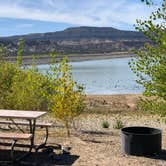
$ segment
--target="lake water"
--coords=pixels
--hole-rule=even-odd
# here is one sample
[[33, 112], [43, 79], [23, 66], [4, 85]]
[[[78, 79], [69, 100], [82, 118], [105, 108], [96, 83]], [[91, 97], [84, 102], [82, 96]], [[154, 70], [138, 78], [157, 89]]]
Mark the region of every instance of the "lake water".
[[[97, 60], [78, 62], [73, 62], [71, 63], [72, 67], [74, 80], [84, 85], [85, 87], [85, 93], [88, 94], [133, 94], [142, 93], [143, 89], [143, 87], [142, 87], [136, 83], [136, 76], [133, 74], [128, 65], [130, 58], [117, 58], [115, 59]], [[44, 72], [48, 67], [48, 65], [39, 65], [39, 69]]]

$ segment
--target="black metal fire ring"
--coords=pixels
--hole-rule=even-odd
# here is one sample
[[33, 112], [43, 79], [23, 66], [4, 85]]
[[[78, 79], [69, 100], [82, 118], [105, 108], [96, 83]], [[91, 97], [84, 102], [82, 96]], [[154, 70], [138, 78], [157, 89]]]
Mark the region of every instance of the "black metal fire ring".
[[159, 153], [161, 150], [162, 131], [159, 129], [150, 127], [140, 126], [133, 126], [131, 127], [126, 127], [121, 129], [121, 138], [122, 148], [122, 152], [129, 155], [150, 155], [155, 153]]

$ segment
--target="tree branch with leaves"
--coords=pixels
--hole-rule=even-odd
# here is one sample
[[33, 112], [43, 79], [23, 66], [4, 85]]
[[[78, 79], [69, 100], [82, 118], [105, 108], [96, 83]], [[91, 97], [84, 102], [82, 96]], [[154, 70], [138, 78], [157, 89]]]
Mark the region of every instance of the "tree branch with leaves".
[[137, 30], [143, 33], [149, 40], [151, 44], [147, 43], [146, 43], [144, 47], [140, 49], [135, 51], [136, 56], [129, 64], [134, 73], [136, 74], [138, 78], [137, 82], [142, 85], [143, 85], [144, 89], [145, 89], [143, 94], [148, 97], [153, 97], [151, 98], [145, 98], [147, 99], [141, 101], [139, 105], [141, 109], [148, 110], [154, 113], [158, 113], [162, 115], [166, 115], [166, 1], [164, 0], [163, 1], [161, 5], [160, 3], [160, 5], [156, 11], [152, 12], [152, 13], [148, 20], [143, 21], [141, 20], [137, 20], [137, 24], [135, 26], [136, 30]]

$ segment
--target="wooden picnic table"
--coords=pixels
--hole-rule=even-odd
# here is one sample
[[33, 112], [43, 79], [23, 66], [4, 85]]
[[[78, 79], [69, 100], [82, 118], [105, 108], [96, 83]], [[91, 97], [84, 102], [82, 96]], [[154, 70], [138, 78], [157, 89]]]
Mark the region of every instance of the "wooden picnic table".
[[0, 118], [13, 118], [22, 119], [35, 120], [42, 116], [46, 114], [48, 112], [36, 111], [30, 111], [14, 110], [4, 110], [0, 109]]
[[14, 110], [4, 110], [0, 109], [0, 118], [18, 119], [28, 120], [29, 121], [30, 133], [31, 135], [32, 133], [31, 144], [32, 149], [34, 146], [35, 131], [36, 127], [36, 119], [40, 118], [40, 117], [45, 115], [48, 112], [36, 111], [30, 111]]
[[[29, 153], [30, 152], [31, 152], [33, 148], [35, 148], [34, 140], [35, 138], [36, 121], [39, 118], [45, 115], [46, 115], [47, 112], [37, 111], [31, 111], [15, 110], [4, 110], [0, 109], [0, 118], [3, 118], [8, 119], [12, 121], [14, 125], [16, 124], [14, 120], [17, 119], [26, 120], [28, 123], [29, 127], [30, 131], [29, 129], [29, 134], [31, 134], [30, 141], [31, 142], [29, 147], [30, 147]], [[16, 142], [12, 143], [13, 144], [14, 144], [12, 148], [14, 149], [14, 147], [16, 143], [17, 140], [12, 139]], [[2, 135], [3, 137], [3, 132]], [[46, 145], [46, 140], [45, 143]], [[14, 132], [13, 134], [15, 134]], [[48, 135], [47, 136], [48, 138]]]

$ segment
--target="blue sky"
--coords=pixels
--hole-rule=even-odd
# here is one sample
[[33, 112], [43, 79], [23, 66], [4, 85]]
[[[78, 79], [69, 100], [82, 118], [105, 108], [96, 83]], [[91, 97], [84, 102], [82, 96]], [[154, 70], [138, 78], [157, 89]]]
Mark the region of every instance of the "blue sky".
[[[139, 0], [0, 0], [0, 36], [6, 36], [24, 34], [31, 33], [35, 33], [55, 31], [62, 30], [68, 27], [83, 26], [115, 27], [115, 28], [127, 30], [134, 30], [133, 25], [138, 18], [142, 19], [146, 19], [150, 14], [153, 9], [148, 7]], [[157, 3], [161, 2], [161, 0], [156, 0]]]

